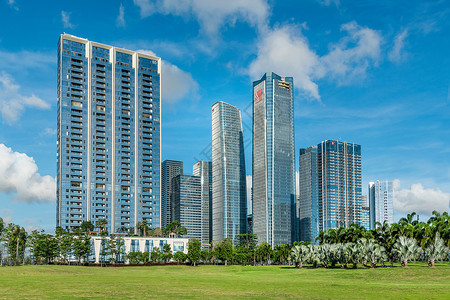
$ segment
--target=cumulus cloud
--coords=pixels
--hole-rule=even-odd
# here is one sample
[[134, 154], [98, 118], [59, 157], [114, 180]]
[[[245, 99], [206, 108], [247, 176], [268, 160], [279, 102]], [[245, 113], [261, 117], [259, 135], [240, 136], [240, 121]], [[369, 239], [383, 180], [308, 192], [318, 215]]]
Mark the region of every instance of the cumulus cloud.
[[41, 176], [38, 172], [38, 168], [33, 158], [23, 153], [15, 152], [3, 144], [0, 144], [0, 192], [14, 194], [14, 200], [20, 202], [53, 202], [56, 198], [56, 180], [51, 176]]
[[396, 36], [394, 40], [394, 44], [392, 48], [390, 50], [388, 54], [388, 59], [393, 62], [400, 62], [404, 60], [406, 58], [407, 54], [404, 50], [405, 45], [405, 41], [408, 36], [408, 31], [409, 30], [405, 29], [397, 35]]
[[307, 96], [316, 99], [320, 99], [318, 85], [313, 80], [319, 66], [320, 60], [319, 56], [310, 48], [307, 40], [302, 34], [300, 28], [290, 25], [286, 25], [272, 30], [268, 30], [257, 43], [258, 50], [256, 59], [252, 61], [248, 69], [249, 74], [252, 79], [257, 79], [267, 72], [272, 71], [282, 76], [294, 76], [294, 86], [299, 90], [307, 94]]
[[61, 11], [61, 19], [63, 23], [64, 28], [68, 28], [73, 29], [74, 27], [74, 26], [70, 21], [70, 13], [63, 11]]
[[324, 73], [342, 84], [364, 77], [368, 68], [373, 65], [377, 65], [381, 55], [382, 36], [378, 31], [365, 27], [360, 26], [355, 22], [351, 22], [341, 26], [341, 31], [348, 33], [337, 44], [330, 45], [330, 52], [321, 58]]
[[121, 4], [119, 8], [119, 14], [116, 20], [116, 26], [119, 27], [125, 27], [124, 10], [124, 6]]
[[[184, 98], [189, 95], [196, 95], [198, 88], [198, 84], [193, 78], [191, 74], [182, 70], [178, 67], [165, 60], [162, 60], [161, 65], [161, 88], [162, 100], [168, 103], [173, 103]], [[139, 52], [150, 55], [157, 56], [152, 51], [146, 50], [140, 50], [136, 51]]]
[[[309, 46], [308, 40], [304, 36], [300, 27], [290, 25], [286, 25], [266, 31], [261, 35], [257, 45], [258, 49], [257, 56], [249, 65], [248, 72], [252, 79], [258, 79], [264, 72], [273, 71], [282, 76], [293, 76], [295, 88], [309, 99], [320, 100], [320, 96], [318, 86], [315, 80], [326, 77], [336, 81], [341, 84], [348, 83], [355, 79], [363, 77], [369, 67], [376, 66], [380, 58], [382, 38], [379, 32], [369, 28], [360, 26], [354, 22], [342, 25], [341, 30], [346, 34], [335, 44], [331, 44], [329, 53], [321, 57]], [[302, 28], [307, 27], [303, 24]]]
[[15, 83], [13, 79], [8, 73], [2, 72], [0, 76], [0, 111], [3, 121], [10, 125], [14, 124], [20, 117], [24, 110], [28, 107], [32, 107], [40, 109], [49, 109], [50, 105], [38, 97], [33, 94], [30, 96], [24, 96], [19, 93], [20, 86]]
[[141, 17], [147, 17], [155, 13], [168, 14], [179, 16], [193, 15], [199, 23], [202, 31], [207, 35], [211, 37], [215, 36], [219, 32], [219, 28], [225, 24], [233, 24], [238, 20], [242, 20], [253, 26], [261, 27], [265, 24], [269, 13], [269, 6], [266, 0], [234, 0], [222, 1], [200, 0], [158, 0], [154, 1], [146, 0], [134, 0], [134, 4], [140, 8]]
[[425, 214], [430, 215], [432, 211], [444, 212], [449, 210], [450, 200], [450, 193], [446, 193], [438, 189], [425, 188], [421, 183], [412, 184], [409, 189], [400, 189], [400, 181], [395, 179], [394, 184], [395, 194], [394, 209], [401, 212], [406, 212], [408, 213], [414, 211], [420, 214]]

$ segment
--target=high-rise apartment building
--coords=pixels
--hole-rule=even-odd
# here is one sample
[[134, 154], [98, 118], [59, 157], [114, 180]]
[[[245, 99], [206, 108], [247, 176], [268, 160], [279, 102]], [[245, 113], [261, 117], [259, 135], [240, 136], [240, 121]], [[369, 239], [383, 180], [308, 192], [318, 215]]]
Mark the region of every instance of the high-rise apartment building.
[[375, 221], [383, 224], [385, 220], [388, 224], [392, 224], [394, 222], [393, 207], [394, 197], [395, 193], [392, 181], [381, 181], [377, 180], [377, 181], [369, 183], [369, 203], [371, 219], [371, 224], [372, 228], [375, 228]]
[[174, 213], [173, 217], [173, 221], [179, 221], [187, 230], [186, 238], [195, 238], [201, 241], [202, 237], [202, 207], [201, 178], [197, 176], [187, 175], [178, 175], [172, 179], [172, 187], [173, 209]]
[[204, 244], [209, 244], [212, 240], [212, 162], [206, 161], [199, 161], [193, 165], [193, 175], [200, 177], [201, 187], [201, 231], [202, 229], [201, 238], [201, 242]]
[[253, 223], [253, 233], [258, 235], [258, 243], [267, 242], [273, 246], [286, 243], [290, 244], [298, 239], [298, 218], [296, 208], [295, 175], [294, 130], [294, 89], [292, 77], [282, 77], [274, 73], [266, 73], [260, 80], [253, 82], [253, 174], [252, 178], [253, 198], [252, 207]]
[[172, 195], [172, 179], [178, 175], [183, 175], [183, 161], [168, 160], [164, 160], [161, 165], [161, 227], [163, 228], [173, 221], [172, 218], [173, 218]]
[[361, 212], [361, 222], [360, 226], [364, 227], [366, 229], [370, 229], [370, 219], [369, 214], [370, 210], [368, 206], [364, 206], [363, 204]]
[[304, 149], [300, 149], [299, 160], [299, 211], [298, 213], [300, 221], [300, 240], [302, 241], [314, 243], [319, 233], [319, 220], [318, 197], [318, 150], [317, 146], [312, 146]]
[[231, 238], [235, 243], [237, 235], [246, 233], [247, 214], [246, 207], [246, 177], [242, 127], [240, 110], [232, 105], [219, 101], [212, 106], [212, 173], [213, 177], [212, 182], [212, 212], [213, 240], [220, 240], [224, 238]]
[[362, 206], [361, 183], [361, 146], [353, 143], [327, 140], [322, 142], [318, 146], [318, 189], [319, 223], [319, 230], [327, 230], [331, 228], [348, 227], [354, 223], [361, 225], [361, 212]]
[[57, 156], [57, 225], [69, 229], [75, 229], [84, 221], [90, 221], [95, 224], [98, 219], [106, 219], [108, 232], [117, 232], [135, 230], [137, 223], [145, 218], [151, 228], [160, 226], [160, 90], [161, 62], [160, 58], [94, 42], [63, 33], [58, 41], [58, 107], [57, 130], [58, 135]]

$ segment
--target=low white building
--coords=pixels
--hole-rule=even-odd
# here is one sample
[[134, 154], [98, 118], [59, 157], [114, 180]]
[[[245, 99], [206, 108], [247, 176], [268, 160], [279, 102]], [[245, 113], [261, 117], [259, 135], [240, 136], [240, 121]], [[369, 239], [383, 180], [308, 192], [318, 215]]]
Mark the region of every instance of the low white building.
[[[151, 253], [155, 247], [159, 248], [159, 251], [162, 251], [165, 244], [169, 244], [171, 247], [173, 255], [174, 254], [179, 251], [187, 254], [188, 252], [187, 248], [189, 239], [187, 238], [178, 238], [156, 237], [120, 237], [124, 240], [125, 256], [131, 252], [147, 252]], [[100, 257], [102, 241], [103, 237], [95, 236], [97, 237], [92, 237], [94, 249], [95, 262], [98, 263], [100, 262]], [[106, 237], [107, 241], [110, 237]]]

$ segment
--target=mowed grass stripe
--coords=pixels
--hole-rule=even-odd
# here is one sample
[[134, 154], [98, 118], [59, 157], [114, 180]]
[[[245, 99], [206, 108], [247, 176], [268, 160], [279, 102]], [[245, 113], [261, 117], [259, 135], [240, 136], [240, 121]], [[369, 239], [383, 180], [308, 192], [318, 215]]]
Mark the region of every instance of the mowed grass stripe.
[[166, 298], [259, 298], [357, 299], [397, 299], [402, 298], [425, 299], [450, 299], [449, 283], [450, 279], [450, 263], [437, 264], [435, 268], [428, 268], [424, 263], [416, 263], [405, 269], [397, 265], [393, 268], [361, 269], [316, 269], [308, 267], [301, 269], [283, 266], [201, 266], [197, 267], [181, 266], [164, 266], [109, 268], [64, 266], [25, 266], [0, 268], [0, 299], [30, 298], [41, 299], [101, 298], [129, 298], [136, 299], [153, 297]]

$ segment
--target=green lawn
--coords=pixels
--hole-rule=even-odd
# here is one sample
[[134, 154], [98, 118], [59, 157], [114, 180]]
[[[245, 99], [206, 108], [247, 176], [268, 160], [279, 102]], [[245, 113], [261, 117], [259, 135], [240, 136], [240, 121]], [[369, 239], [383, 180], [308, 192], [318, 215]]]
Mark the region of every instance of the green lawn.
[[314, 269], [310, 268], [296, 269], [291, 267], [269, 266], [247, 267], [237, 266], [201, 266], [197, 267], [179, 266], [128, 267], [114, 268], [63, 266], [25, 266], [0, 268], [0, 299], [21, 298], [53, 299], [70, 298], [148, 298], [152, 297], [165, 298], [300, 298], [316, 299], [321, 298], [331, 299], [344, 298], [360, 299], [375, 298], [380, 300], [388, 298], [393, 299], [415, 298], [420, 299], [450, 299], [450, 263], [438, 264], [432, 269], [421, 263], [411, 264], [406, 270], [400, 267], [372, 269]]

